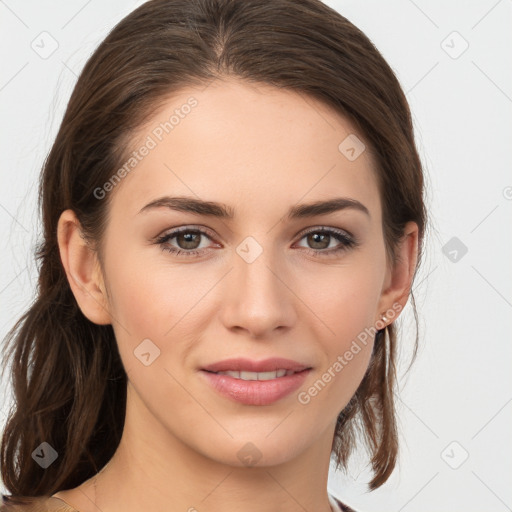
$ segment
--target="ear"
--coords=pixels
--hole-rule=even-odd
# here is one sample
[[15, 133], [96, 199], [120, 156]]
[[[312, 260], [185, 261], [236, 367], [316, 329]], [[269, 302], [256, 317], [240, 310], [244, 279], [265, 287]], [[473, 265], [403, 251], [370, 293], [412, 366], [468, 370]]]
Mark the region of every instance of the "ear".
[[101, 325], [111, 324], [111, 318], [108, 308], [108, 302], [100, 266], [96, 253], [82, 236], [80, 224], [74, 212], [68, 209], [63, 212], [58, 220], [57, 235], [60, 255], [71, 289], [82, 312], [91, 322]]
[[404, 234], [396, 251], [396, 261], [390, 263], [379, 302], [379, 307], [376, 313], [378, 317], [375, 321], [381, 321], [382, 315], [385, 315], [387, 311], [392, 311], [393, 315], [387, 320], [386, 324], [391, 323], [391, 318], [396, 318], [405, 306], [409, 297], [413, 279], [417, 264], [418, 254], [418, 227], [416, 223], [411, 221], [406, 224], [404, 228]]

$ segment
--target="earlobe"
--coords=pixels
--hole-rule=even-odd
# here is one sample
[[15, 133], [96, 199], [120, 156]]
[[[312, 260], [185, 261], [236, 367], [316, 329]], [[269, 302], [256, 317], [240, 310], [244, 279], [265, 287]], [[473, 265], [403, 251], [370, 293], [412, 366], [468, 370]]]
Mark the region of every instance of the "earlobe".
[[418, 244], [418, 227], [416, 223], [411, 221], [406, 224], [404, 228], [404, 235], [396, 251], [396, 260], [390, 271], [385, 288], [382, 292], [377, 313], [380, 318], [388, 312], [393, 312], [391, 316], [396, 316], [395, 313], [402, 311], [408, 300], [417, 264], [419, 247]]
[[108, 302], [96, 252], [90, 247], [87, 241], [82, 236], [79, 222], [74, 212], [68, 209], [61, 214], [58, 224], [57, 233], [60, 256], [72, 291], [82, 312], [91, 322], [101, 325], [111, 324], [111, 319], [108, 309]]

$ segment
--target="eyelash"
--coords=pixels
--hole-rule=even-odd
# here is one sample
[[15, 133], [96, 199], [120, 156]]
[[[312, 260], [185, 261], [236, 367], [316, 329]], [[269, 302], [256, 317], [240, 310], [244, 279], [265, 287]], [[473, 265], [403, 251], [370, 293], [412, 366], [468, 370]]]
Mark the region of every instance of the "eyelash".
[[[316, 256], [324, 257], [335, 256], [342, 252], [358, 246], [359, 244], [354, 238], [343, 231], [330, 228], [323, 227], [310, 230], [301, 234], [300, 241], [309, 234], [318, 233], [330, 235], [341, 243], [339, 247], [323, 250], [306, 248], [302, 248], [309, 254]], [[155, 244], [160, 245], [162, 250], [173, 254], [176, 256], [183, 256], [192, 258], [201, 256], [205, 249], [185, 250], [168, 246], [168, 242], [181, 233], [191, 233], [203, 235], [210, 239], [212, 238], [209, 233], [201, 229], [188, 227], [183, 227], [175, 230], [160, 237], [155, 240]]]

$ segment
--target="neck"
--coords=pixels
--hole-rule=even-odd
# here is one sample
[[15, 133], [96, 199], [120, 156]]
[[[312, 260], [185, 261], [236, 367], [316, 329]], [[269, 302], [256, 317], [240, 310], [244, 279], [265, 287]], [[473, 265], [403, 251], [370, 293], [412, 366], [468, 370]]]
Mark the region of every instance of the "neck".
[[262, 452], [245, 442], [235, 443], [226, 433], [226, 452], [243, 445], [244, 455], [253, 455], [253, 459], [260, 458], [256, 465], [243, 465], [238, 457], [232, 463], [227, 453], [225, 462], [208, 456], [183, 441], [184, 432], [170, 433], [146, 408], [133, 389], [129, 386], [126, 416], [122, 438], [116, 453], [108, 464], [84, 489], [89, 506], [76, 507], [83, 512], [100, 509], [104, 512], [138, 512], [142, 510], [162, 510], [195, 512], [206, 509], [210, 512], [239, 512], [241, 508], [246, 512], [301, 512], [308, 510], [331, 512], [327, 491], [327, 481], [334, 426], [319, 435], [315, 443], [308, 446], [295, 457], [277, 464], [268, 463]]

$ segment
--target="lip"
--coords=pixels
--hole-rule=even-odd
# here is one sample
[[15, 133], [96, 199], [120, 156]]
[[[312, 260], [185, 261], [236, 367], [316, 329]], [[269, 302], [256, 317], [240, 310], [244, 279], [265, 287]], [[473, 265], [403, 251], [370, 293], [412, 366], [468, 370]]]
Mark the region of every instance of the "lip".
[[[300, 387], [312, 369], [308, 368], [294, 374], [269, 380], [261, 381], [257, 380], [249, 381], [239, 379], [226, 375], [221, 375], [205, 370], [201, 370], [200, 374], [204, 375], [207, 382], [218, 392], [224, 396], [237, 402], [247, 405], [269, 405], [285, 397]], [[247, 370], [250, 371], [266, 371], [264, 370]]]
[[203, 368], [202, 369], [210, 372], [231, 371], [239, 371], [262, 372], [275, 371], [279, 369], [291, 370], [298, 373], [311, 367], [289, 359], [281, 358], [270, 358], [260, 361], [256, 361], [244, 358], [233, 358], [217, 362]]

